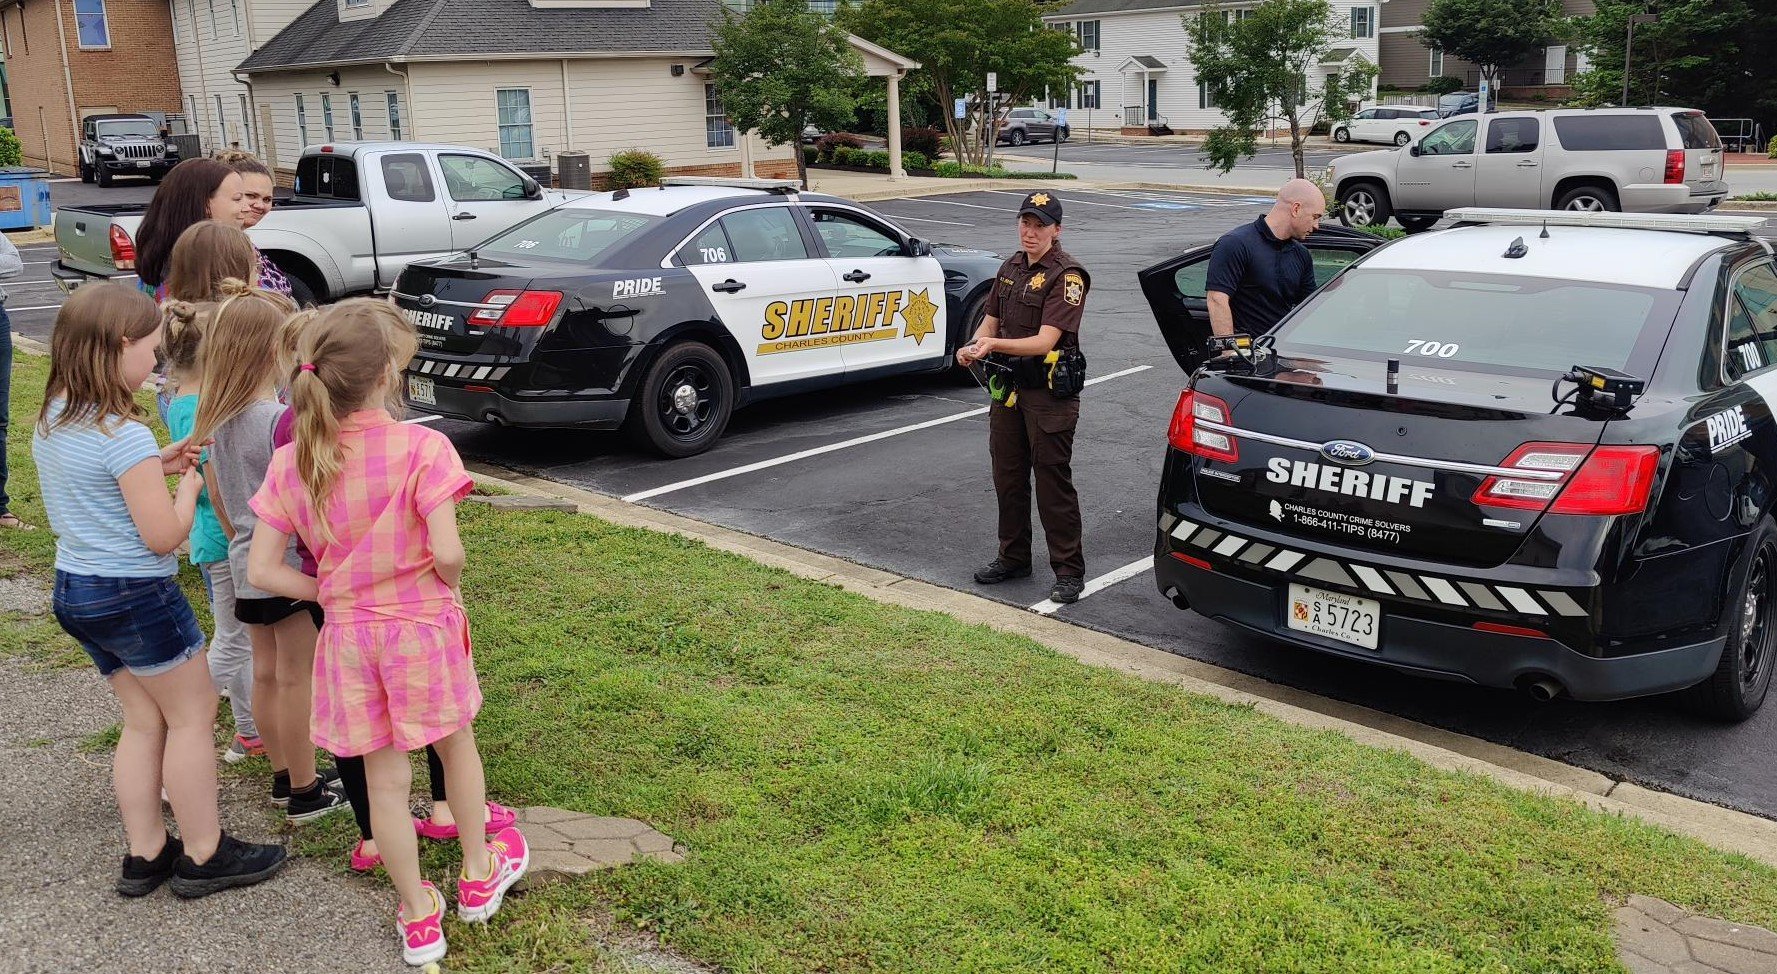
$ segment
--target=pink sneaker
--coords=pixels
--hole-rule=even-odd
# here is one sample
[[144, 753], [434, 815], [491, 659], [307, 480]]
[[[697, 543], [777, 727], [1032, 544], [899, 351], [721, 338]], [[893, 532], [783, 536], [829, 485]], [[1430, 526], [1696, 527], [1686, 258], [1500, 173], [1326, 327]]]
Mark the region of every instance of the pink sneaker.
[[364, 851], [365, 841], [361, 839], [355, 846], [350, 855], [350, 867], [354, 872], [367, 873], [373, 871], [382, 865], [383, 860], [380, 853], [366, 855]]
[[398, 909], [398, 927], [403, 937], [403, 959], [409, 966], [420, 966], [441, 960], [446, 955], [447, 943], [441, 927], [445, 904], [440, 892], [429, 882], [423, 882], [435, 908], [426, 916], [411, 920], [406, 917], [404, 911]]
[[465, 873], [459, 875], [458, 892], [458, 916], [465, 922], [486, 922], [498, 911], [507, 890], [523, 876], [528, 867], [529, 856], [528, 843], [516, 828], [508, 827], [489, 839], [488, 848], [492, 863], [490, 875], [484, 880], [470, 880]]
[[[492, 801], [488, 801], [485, 833], [489, 838], [516, 824], [516, 811]], [[416, 832], [423, 838], [440, 841], [456, 840], [460, 835], [456, 823], [445, 825], [434, 824], [429, 819], [416, 818]]]

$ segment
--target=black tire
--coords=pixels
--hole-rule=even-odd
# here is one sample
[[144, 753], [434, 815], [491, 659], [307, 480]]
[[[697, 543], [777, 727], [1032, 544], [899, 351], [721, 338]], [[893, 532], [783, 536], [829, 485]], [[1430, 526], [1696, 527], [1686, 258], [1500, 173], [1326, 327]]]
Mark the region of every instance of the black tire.
[[732, 415], [735, 385], [726, 362], [714, 348], [694, 340], [673, 345], [659, 355], [644, 375], [626, 421], [626, 431], [640, 445], [669, 458], [688, 457], [708, 450], [721, 435]]
[[1684, 706], [1694, 713], [1714, 720], [1736, 723], [1746, 720], [1760, 708], [1770, 687], [1773, 667], [1777, 665], [1777, 521], [1766, 515], [1751, 536], [1746, 571], [1724, 607], [1732, 618], [1729, 635], [1716, 671], [1710, 677], [1681, 693]]
[[78, 166], [78, 172], [81, 183], [90, 184], [94, 182], [94, 174], [92, 168], [82, 161]]
[[285, 274], [291, 288], [291, 296], [300, 309], [316, 306], [318, 302], [316, 291], [301, 277]]
[[1026, 134], [1023, 129], [1014, 129], [1009, 138], [1010, 144], [1014, 147], [1020, 147], [1026, 144], [1027, 140]]
[[985, 315], [985, 307], [988, 294], [985, 290], [981, 295], [967, 305], [961, 318], [962, 325], [954, 334], [947, 350], [948, 360], [947, 377], [960, 384], [973, 385], [974, 381], [971, 370], [956, 363], [955, 352], [973, 337]]
[[1338, 200], [1340, 222], [1347, 227], [1376, 226], [1385, 225], [1393, 211], [1387, 192], [1379, 183], [1360, 181], [1348, 185], [1341, 190]]
[[1405, 132], [1397, 132], [1393, 140], [1394, 144], [1398, 147], [1403, 147], [1407, 145], [1411, 142], [1411, 137], [1409, 133]]
[[113, 177], [109, 170], [102, 167], [96, 167], [96, 184], [101, 188], [110, 188], [113, 184]]
[[1603, 211], [1620, 211], [1620, 204], [1615, 192], [1608, 187], [1596, 185], [1582, 185], [1567, 190], [1556, 200], [1554, 208], [1558, 210]]
[[1412, 234], [1422, 232], [1431, 228], [1440, 217], [1436, 216], [1418, 216], [1396, 215], [1395, 219], [1407, 233]]
[[1059, 143], [1067, 143], [1071, 137], [1071, 128], [1067, 127], [1062, 127], [1057, 130], [1057, 139]]
[[1348, 143], [1352, 140], [1348, 129], [1344, 127], [1334, 128], [1332, 133], [1332, 137], [1335, 142], [1342, 143]]

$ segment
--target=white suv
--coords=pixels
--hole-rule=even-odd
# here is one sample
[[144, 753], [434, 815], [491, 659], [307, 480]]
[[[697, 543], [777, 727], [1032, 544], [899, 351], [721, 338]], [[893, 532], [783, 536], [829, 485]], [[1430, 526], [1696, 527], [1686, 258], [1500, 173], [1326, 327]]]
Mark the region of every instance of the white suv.
[[1326, 179], [1342, 221], [1349, 226], [1386, 223], [1391, 215], [1410, 231], [1427, 229], [1447, 210], [1468, 206], [1666, 213], [1702, 213], [1719, 206], [1729, 190], [1722, 178], [1722, 143], [1704, 114], [1680, 107], [1494, 113], [1453, 117], [1403, 147], [1340, 157], [1327, 169]]

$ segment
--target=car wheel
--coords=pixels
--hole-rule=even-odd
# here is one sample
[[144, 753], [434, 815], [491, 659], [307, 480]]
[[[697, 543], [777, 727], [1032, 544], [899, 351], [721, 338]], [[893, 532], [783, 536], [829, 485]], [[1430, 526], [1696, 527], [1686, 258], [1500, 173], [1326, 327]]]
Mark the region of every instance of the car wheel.
[[1018, 147], [1025, 145], [1027, 140], [1024, 130], [1020, 129], [1015, 129], [1011, 134], [1009, 139], [1011, 146]]
[[296, 276], [285, 274], [291, 289], [291, 297], [299, 308], [306, 308], [313, 307], [318, 305], [315, 289], [301, 278]]
[[96, 171], [96, 184], [102, 188], [110, 188], [113, 184], [113, 178], [110, 172], [106, 169], [102, 167], [95, 167]]
[[1339, 215], [1341, 223], [1348, 227], [1376, 226], [1385, 225], [1393, 212], [1385, 191], [1375, 183], [1361, 182], [1352, 185], [1346, 189], [1339, 199]]
[[732, 414], [735, 387], [726, 362], [716, 350], [700, 342], [686, 341], [666, 349], [650, 367], [642, 380], [637, 398], [632, 402], [627, 422], [628, 430], [639, 444], [667, 457], [680, 458], [704, 452], [721, 436]]
[[1057, 138], [1060, 143], [1067, 143], [1071, 137], [1071, 128], [1064, 127], [1060, 129], [1059, 128]]
[[1574, 188], [1567, 191], [1556, 201], [1555, 209], [1562, 210], [1600, 212], [1620, 210], [1620, 205], [1614, 192], [1608, 188], [1587, 185]]
[[1407, 132], [1397, 132], [1393, 141], [1397, 147], [1403, 147], [1409, 144], [1411, 137]]
[[957, 363], [955, 357], [956, 351], [970, 340], [978, 330], [981, 322], [984, 318], [988, 292], [984, 293], [969, 304], [961, 318], [963, 325], [954, 335], [947, 352], [949, 364], [946, 377], [962, 385], [972, 385], [974, 381], [971, 370]]
[[91, 184], [94, 180], [94, 174], [92, 168], [82, 162], [78, 164], [78, 171], [79, 177], [82, 183]]
[[1729, 722], [1743, 722], [1760, 708], [1770, 686], [1773, 666], [1777, 664], [1777, 523], [1767, 514], [1753, 535], [1747, 572], [1726, 607], [1734, 616], [1716, 673], [1683, 692], [1683, 700], [1688, 709], [1702, 716]]
[[1415, 216], [1397, 215], [1395, 219], [1407, 233], [1418, 233], [1430, 229], [1438, 220], [1439, 216]]
[[1348, 129], [1341, 127], [1333, 130], [1332, 137], [1335, 142], [1342, 143], [1348, 143], [1352, 140]]

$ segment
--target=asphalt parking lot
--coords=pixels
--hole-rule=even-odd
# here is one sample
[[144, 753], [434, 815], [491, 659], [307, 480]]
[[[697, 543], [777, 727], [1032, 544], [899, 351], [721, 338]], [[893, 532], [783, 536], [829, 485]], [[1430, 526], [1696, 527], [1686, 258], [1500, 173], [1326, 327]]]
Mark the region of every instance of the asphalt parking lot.
[[[1268, 199], [1177, 191], [1063, 191], [1068, 214], [1062, 244], [1093, 272], [1083, 342], [1095, 384], [1085, 392], [1074, 466], [1085, 517], [1088, 594], [1078, 605], [1044, 605], [1051, 577], [1041, 564], [1034, 578], [988, 588], [973, 585], [971, 571], [995, 553], [994, 503], [986, 454], [985, 392], [971, 384], [937, 376], [898, 379], [763, 403], [736, 415], [725, 438], [706, 455], [668, 462], [637, 451], [617, 434], [514, 430], [440, 421], [465, 456], [507, 466], [1041, 611], [1189, 657], [1675, 792], [1777, 818], [1777, 763], [1768, 742], [1777, 725], [1777, 704], [1736, 728], [1695, 721], [1662, 699], [1611, 704], [1535, 703], [1514, 694], [1421, 680], [1284, 646], [1177, 610], [1157, 593], [1150, 571], [1155, 495], [1167, 423], [1184, 378], [1163, 347], [1134, 272], [1258, 216]], [[1010, 252], [1019, 193], [1006, 190], [876, 203], [874, 207], [924, 238]], [[45, 338], [60, 296], [48, 278], [51, 245], [25, 247], [25, 283], [7, 282], [17, 330]]]

